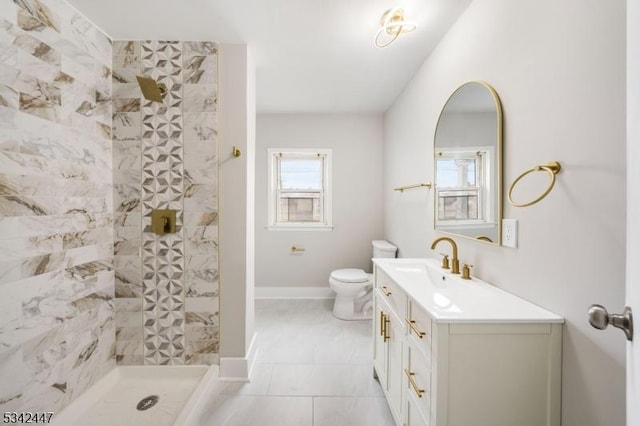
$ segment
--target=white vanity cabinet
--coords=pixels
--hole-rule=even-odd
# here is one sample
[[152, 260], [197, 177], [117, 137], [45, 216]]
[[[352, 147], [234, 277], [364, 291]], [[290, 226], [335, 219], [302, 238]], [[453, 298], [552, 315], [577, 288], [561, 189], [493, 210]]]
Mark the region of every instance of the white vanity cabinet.
[[375, 350], [374, 367], [381, 385], [385, 392], [389, 406], [395, 418], [400, 418], [401, 414], [402, 378], [398, 373], [402, 367], [402, 349], [404, 337], [404, 329], [400, 319], [397, 314], [388, 304], [381, 300], [378, 301], [375, 311], [377, 316], [374, 346]]
[[462, 426], [560, 426], [562, 318], [537, 306], [479, 280], [465, 281], [441, 270], [435, 261], [424, 259], [375, 259], [375, 276], [374, 367], [397, 425]]

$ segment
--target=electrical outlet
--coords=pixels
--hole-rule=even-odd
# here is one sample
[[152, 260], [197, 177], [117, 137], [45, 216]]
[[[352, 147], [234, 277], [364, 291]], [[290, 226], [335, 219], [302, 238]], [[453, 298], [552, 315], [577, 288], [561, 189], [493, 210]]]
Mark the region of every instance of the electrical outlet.
[[502, 219], [502, 245], [508, 247], [517, 248], [517, 220], [513, 219]]

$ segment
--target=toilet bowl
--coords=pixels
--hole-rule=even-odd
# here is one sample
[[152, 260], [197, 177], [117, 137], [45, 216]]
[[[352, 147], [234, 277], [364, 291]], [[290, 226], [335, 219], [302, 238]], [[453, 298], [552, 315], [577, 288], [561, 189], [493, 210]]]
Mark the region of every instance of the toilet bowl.
[[335, 317], [345, 320], [354, 320], [372, 318], [370, 303], [368, 305], [370, 309], [366, 309], [365, 303], [371, 299], [371, 293], [373, 286], [373, 281], [372, 274], [368, 274], [363, 269], [347, 268], [333, 271], [330, 276], [329, 281], [330, 288], [336, 292], [333, 313]]
[[[329, 281], [330, 287], [336, 294], [333, 310], [333, 315], [339, 319], [348, 320], [360, 320], [372, 318], [373, 310], [372, 302], [373, 280], [373, 275], [365, 272], [363, 269], [352, 268], [336, 269], [330, 274]], [[397, 248], [388, 242], [383, 240], [374, 240], [372, 243], [374, 258], [392, 258], [396, 256]]]

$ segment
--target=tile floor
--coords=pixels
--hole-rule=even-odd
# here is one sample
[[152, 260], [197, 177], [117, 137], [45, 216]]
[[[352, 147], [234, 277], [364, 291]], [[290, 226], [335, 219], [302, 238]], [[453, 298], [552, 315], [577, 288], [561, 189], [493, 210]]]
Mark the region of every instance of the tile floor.
[[373, 378], [371, 321], [340, 321], [331, 315], [332, 300], [257, 300], [256, 305], [256, 329], [259, 347], [257, 362], [251, 383], [219, 383], [213, 392], [199, 420], [200, 426], [392, 426], [393, 421], [378, 382]]

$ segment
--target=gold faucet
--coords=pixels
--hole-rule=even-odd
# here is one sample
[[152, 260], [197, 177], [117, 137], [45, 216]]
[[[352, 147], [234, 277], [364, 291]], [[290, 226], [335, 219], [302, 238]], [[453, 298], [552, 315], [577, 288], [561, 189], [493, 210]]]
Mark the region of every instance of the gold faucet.
[[434, 240], [431, 246], [431, 249], [434, 250], [438, 243], [442, 241], [446, 241], [450, 243], [452, 247], [451, 273], [455, 274], [459, 274], [460, 273], [459, 269], [459, 265], [458, 252], [457, 246], [454, 240], [448, 237], [441, 237]]

